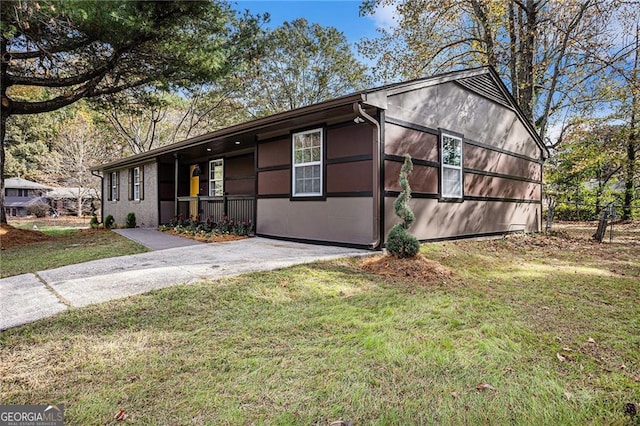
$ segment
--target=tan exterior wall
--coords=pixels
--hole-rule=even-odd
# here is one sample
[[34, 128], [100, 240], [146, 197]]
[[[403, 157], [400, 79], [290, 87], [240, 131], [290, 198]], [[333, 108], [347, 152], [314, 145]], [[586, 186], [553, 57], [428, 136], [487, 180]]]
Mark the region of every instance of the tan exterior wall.
[[[420, 199], [414, 198], [410, 201], [410, 205], [417, 219], [409, 231], [417, 238], [423, 240], [457, 237], [472, 237], [484, 234], [518, 231], [535, 232], [539, 230], [540, 213], [538, 204], [527, 203], [491, 202], [467, 200], [462, 203], [442, 203], [434, 199]], [[393, 211], [394, 197], [385, 197], [385, 235], [389, 232], [390, 228], [399, 221]]]
[[[408, 152], [419, 164], [414, 163], [414, 170], [409, 180], [414, 196], [411, 202], [417, 220], [410, 231], [421, 240], [471, 236], [523, 230], [529, 232], [541, 231], [541, 164], [542, 152], [514, 111], [474, 93], [452, 82], [390, 96], [386, 116], [388, 121], [385, 125], [385, 155], [402, 156]], [[463, 135], [463, 199], [451, 202], [438, 199], [440, 195], [438, 181], [440, 177], [439, 138], [437, 134], [440, 129]], [[401, 165], [397, 157], [385, 160], [385, 190], [394, 194], [400, 190], [398, 179]], [[385, 198], [385, 235], [397, 220], [393, 211], [393, 195]]]
[[137, 201], [133, 200], [129, 200], [128, 175], [129, 171], [132, 167], [118, 170], [120, 182], [119, 188], [119, 197], [118, 201], [113, 201], [107, 200], [109, 192], [109, 176], [112, 171], [106, 171], [105, 175], [103, 191], [104, 197], [104, 216], [113, 215], [116, 225], [123, 226], [126, 222], [126, 217], [129, 212], [135, 213], [138, 227], [155, 227], [159, 225], [158, 208], [158, 191], [157, 184], [158, 180], [157, 169], [157, 163], [153, 162], [135, 166], [143, 169], [142, 175], [143, 179], [143, 199]]
[[440, 85], [420, 89], [392, 96], [388, 98], [389, 107], [386, 115], [435, 129], [441, 128], [464, 134], [465, 138], [480, 142], [489, 144], [498, 148], [539, 159], [541, 154], [540, 150], [514, 112], [507, 108], [450, 82]]
[[371, 197], [353, 198], [349, 197], [329, 198], [324, 201], [290, 201], [286, 199], [257, 199], [257, 233], [262, 235], [280, 237], [365, 245], [373, 242], [373, 203]]

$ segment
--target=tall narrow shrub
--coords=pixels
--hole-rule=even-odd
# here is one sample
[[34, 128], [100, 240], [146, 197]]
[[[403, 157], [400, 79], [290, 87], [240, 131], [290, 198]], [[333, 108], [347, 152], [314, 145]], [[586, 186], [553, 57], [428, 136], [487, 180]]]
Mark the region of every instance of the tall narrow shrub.
[[419, 251], [419, 243], [417, 239], [407, 231], [415, 220], [415, 216], [408, 204], [411, 197], [411, 190], [408, 181], [408, 175], [412, 172], [413, 166], [410, 155], [406, 153], [404, 162], [401, 169], [399, 182], [402, 190], [394, 203], [394, 209], [395, 213], [401, 220], [401, 222], [393, 226], [387, 236], [387, 240], [386, 247], [389, 253], [399, 258], [415, 257]]

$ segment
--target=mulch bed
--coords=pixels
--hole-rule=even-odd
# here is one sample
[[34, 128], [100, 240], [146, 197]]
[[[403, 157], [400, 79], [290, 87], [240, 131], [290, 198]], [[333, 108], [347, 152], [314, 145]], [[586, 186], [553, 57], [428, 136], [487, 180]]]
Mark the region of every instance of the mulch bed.
[[452, 276], [452, 272], [447, 268], [438, 262], [428, 259], [419, 253], [416, 257], [412, 258], [401, 259], [390, 255], [383, 255], [367, 257], [360, 260], [360, 266], [364, 271], [390, 278], [397, 278], [406, 279], [410, 281], [431, 282], [442, 282], [443, 280]]
[[3, 249], [22, 246], [33, 243], [50, 240], [51, 237], [39, 231], [19, 229], [6, 224], [0, 224], [0, 248]]

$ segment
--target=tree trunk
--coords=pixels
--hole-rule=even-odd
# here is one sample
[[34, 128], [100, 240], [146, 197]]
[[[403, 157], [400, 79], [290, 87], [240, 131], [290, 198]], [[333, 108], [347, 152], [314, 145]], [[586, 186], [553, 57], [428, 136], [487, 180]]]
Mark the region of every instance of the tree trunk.
[[7, 220], [5, 208], [5, 181], [4, 177], [5, 159], [5, 143], [6, 127], [10, 112], [11, 103], [6, 94], [7, 86], [6, 88], [8, 64], [7, 42], [4, 37], [0, 36], [0, 100], [1, 104], [0, 111], [0, 224], [6, 224]]
[[625, 173], [625, 185], [624, 202], [622, 220], [628, 220], [632, 219], [632, 205], [635, 195], [636, 153], [638, 149], [638, 142], [637, 115], [640, 104], [637, 85], [638, 81], [639, 67], [640, 35], [639, 27], [636, 27], [635, 53], [634, 66], [632, 71], [630, 89], [631, 87], [631, 105], [630, 128], [627, 145], [627, 161]]

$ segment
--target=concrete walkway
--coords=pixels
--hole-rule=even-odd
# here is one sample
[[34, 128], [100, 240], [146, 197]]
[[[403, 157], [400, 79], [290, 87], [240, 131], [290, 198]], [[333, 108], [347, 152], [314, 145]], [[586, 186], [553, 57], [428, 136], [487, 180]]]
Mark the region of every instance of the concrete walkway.
[[113, 231], [152, 250], [163, 250], [171, 248], [185, 247], [204, 244], [204, 243], [187, 238], [173, 235], [161, 232], [153, 228], [131, 228], [129, 229], [117, 229]]
[[256, 237], [248, 239], [224, 243], [197, 244], [134, 255], [105, 259], [38, 272], [0, 279], [0, 330], [6, 329], [48, 317], [69, 309], [144, 293], [156, 289], [182, 284], [258, 271], [271, 270], [316, 261], [351, 256], [367, 255], [370, 251], [328, 246], [323, 246], [280, 241]]

